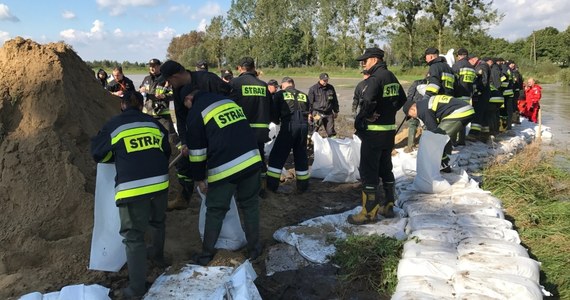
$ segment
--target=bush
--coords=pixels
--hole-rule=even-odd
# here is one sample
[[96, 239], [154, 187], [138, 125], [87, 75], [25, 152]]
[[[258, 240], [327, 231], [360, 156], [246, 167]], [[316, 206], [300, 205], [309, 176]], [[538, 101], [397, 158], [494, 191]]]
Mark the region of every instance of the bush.
[[564, 85], [570, 85], [570, 69], [564, 69], [560, 71], [558, 75], [558, 80]]

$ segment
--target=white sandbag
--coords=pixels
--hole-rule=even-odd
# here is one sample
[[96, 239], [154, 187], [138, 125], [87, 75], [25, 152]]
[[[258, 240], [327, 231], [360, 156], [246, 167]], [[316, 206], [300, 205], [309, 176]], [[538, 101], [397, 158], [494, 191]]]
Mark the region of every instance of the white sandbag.
[[35, 292], [24, 295], [19, 298], [21, 300], [76, 300], [80, 299], [91, 300], [108, 300], [112, 299], [108, 296], [110, 289], [97, 284], [89, 285], [79, 284], [77, 285], [65, 286], [58, 292], [53, 292], [42, 295], [41, 293]]
[[524, 277], [513, 275], [497, 274], [472, 271], [461, 271], [454, 275], [453, 282], [458, 299], [472, 299], [470, 298], [464, 298], [462, 294], [477, 294], [482, 295], [496, 299], [535, 299], [537, 300], [542, 299], [542, 292], [540, 286], [536, 283]]
[[122, 242], [123, 238], [119, 233], [120, 227], [120, 222], [119, 211], [115, 203], [115, 177], [116, 173], [115, 164], [108, 164], [98, 163], [97, 168], [94, 215], [94, 223], [91, 246], [89, 269], [96, 270], [114, 272], [118, 272], [126, 262], [126, 257], [125, 246]]
[[[447, 280], [442, 279], [428, 276], [405, 276], [398, 279], [398, 284], [396, 288], [395, 293], [416, 292], [425, 293], [429, 295], [435, 299], [454, 299], [454, 291], [453, 287], [449, 284]], [[422, 297], [416, 297], [415, 299], [425, 299]]]
[[520, 276], [531, 280], [534, 282], [539, 283], [540, 275], [540, 264], [536, 261], [530, 258], [517, 256], [513, 257], [507, 257], [489, 256], [479, 253], [469, 253], [459, 257], [458, 268], [461, 271], [475, 271], [498, 274], [507, 274]]
[[391, 297], [392, 300], [419, 300], [417, 299], [426, 300], [454, 300], [457, 298], [453, 297], [448, 297], [434, 296], [428, 293], [416, 291], [396, 291]]
[[497, 218], [504, 219], [504, 215], [502, 209], [489, 205], [453, 205], [453, 210], [455, 214], [460, 215], [483, 215]]
[[314, 160], [311, 166], [310, 174], [312, 178], [319, 178], [324, 179], [333, 169], [333, 160], [331, 147], [329, 143], [329, 139], [322, 138], [319, 134], [315, 132], [312, 136], [311, 139], [313, 143], [314, 151]]
[[402, 256], [404, 258], [411, 258], [415, 257], [422, 258], [428, 258], [440, 260], [449, 260], [449, 261], [457, 259], [457, 252], [455, 244], [445, 242], [430, 240], [419, 240], [418, 242], [410, 241], [404, 244]]
[[457, 221], [457, 225], [464, 227], [474, 227], [472, 226], [481, 227], [486, 227], [505, 230], [513, 229], [511, 222], [507, 220], [499, 218], [484, 215], [466, 214], [462, 215], [458, 215]]
[[457, 272], [457, 259], [447, 260], [438, 260], [426, 258], [404, 258], [399, 261], [397, 272], [398, 279], [408, 276], [428, 276], [446, 280], [451, 279], [453, 275]]
[[[246, 237], [241, 225], [239, 214], [235, 200], [236, 199], [232, 196], [230, 205], [230, 209], [226, 214], [219, 237], [216, 243], [215, 247], [219, 249], [225, 249], [233, 251], [244, 247], [247, 243]], [[206, 218], [206, 196], [197, 187], [197, 190], [202, 200], [199, 215], [199, 231], [202, 241], [204, 236], [204, 230]]]
[[280, 125], [274, 124], [276, 123], [271, 122], [269, 125], [269, 137], [270, 141], [266, 142], [264, 146], [265, 157], [268, 158], [273, 147], [275, 143], [276, 138], [280, 130]]
[[484, 255], [491, 256], [513, 256], [528, 257], [528, 251], [524, 247], [517, 243], [494, 239], [478, 237], [473, 237], [462, 240], [458, 245], [457, 250], [459, 256], [464, 255], [471, 253], [480, 253]]
[[430, 201], [424, 201], [406, 202], [403, 206], [403, 208], [410, 217], [428, 214], [433, 215], [439, 215], [443, 219], [455, 215], [451, 205], [449, 205], [450, 198], [447, 200], [441, 200], [440, 202]]
[[417, 168], [416, 166], [417, 173], [414, 179], [413, 185], [415, 190], [425, 193], [440, 193], [449, 189], [450, 185], [442, 176], [440, 173], [441, 159], [445, 145], [449, 140], [449, 136], [441, 134], [436, 134], [429, 131], [424, 131], [420, 139], [417, 158]]
[[456, 225], [457, 217], [455, 216], [445, 216], [437, 214], [423, 214], [419, 215], [414, 213], [414, 216], [410, 216], [406, 229], [406, 232], [412, 232], [416, 230], [432, 228], [433, 229], [437, 228], [441, 228], [445, 229], [454, 227]]
[[482, 227], [475, 227], [477, 226], [469, 227], [465, 226], [458, 229], [458, 237], [460, 241], [465, 238], [474, 237], [479, 237], [495, 239], [502, 240], [506, 241], [520, 244], [520, 238], [518, 234], [515, 230], [502, 229], [498, 229]]
[[345, 139], [328, 139], [331, 151], [333, 169], [325, 177], [323, 181], [328, 182], [335, 182], [339, 183], [352, 182], [356, 182], [360, 177], [358, 169], [360, 161], [360, 150], [361, 142], [357, 136], [353, 136], [353, 139], [343, 138]]
[[454, 229], [445, 229], [438, 228], [434, 229], [422, 229], [414, 231], [408, 235], [411, 238], [416, 238], [420, 240], [427, 240], [444, 242], [448, 243], [455, 244], [459, 241], [459, 236], [458, 232]]

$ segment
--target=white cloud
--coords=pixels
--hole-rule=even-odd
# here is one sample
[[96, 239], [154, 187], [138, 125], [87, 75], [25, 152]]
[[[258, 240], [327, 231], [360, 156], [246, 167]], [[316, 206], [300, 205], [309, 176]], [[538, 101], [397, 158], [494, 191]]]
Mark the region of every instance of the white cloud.
[[96, 2], [100, 8], [106, 9], [110, 9], [110, 15], [115, 16], [120, 15], [127, 10], [127, 8], [131, 7], [148, 6], [146, 7], [159, 5], [164, 0], [122, 0], [118, 1], [116, 0], [97, 0]]
[[164, 40], [168, 40], [173, 39], [171, 38], [175, 36], [175, 32], [176, 32], [173, 28], [167, 27], [165, 27], [165, 28], [157, 33], [158, 38]]
[[0, 31], [0, 42], [3, 43], [11, 38], [9, 33], [8, 32]]
[[522, 0], [507, 0], [503, 1], [495, 1], [493, 5], [501, 13], [505, 14], [505, 16], [499, 25], [490, 28], [489, 33], [491, 36], [504, 38], [510, 41], [528, 37], [533, 31], [542, 29], [549, 26], [554, 27], [562, 31], [570, 25], [570, 21], [567, 16], [567, 12], [570, 11], [570, 1], [564, 0], [553, 0], [546, 2]]
[[176, 5], [169, 7], [169, 11], [173, 13], [175, 13], [174, 12], [179, 14], [188, 15], [192, 12], [191, 7], [192, 6], [185, 5], [181, 4], [183, 5]]
[[201, 32], [205, 31], [206, 28], [208, 24], [209, 23], [205, 20], [207, 19], [201, 19], [201, 20], [196, 30], [199, 31], [203, 31]]
[[98, 20], [94, 20], [92, 28], [91, 26], [90, 31], [83, 31], [72, 29], [67, 29], [60, 32], [60, 36], [66, 41], [70, 43], [76, 42], [77, 43], [83, 43], [87, 44], [93, 40], [101, 40], [105, 38], [106, 34], [104, 27], [104, 22]]
[[71, 11], [65, 10], [67, 11], [63, 11], [62, 16], [65, 19], [74, 19], [76, 17], [75, 13], [74, 13]]
[[5, 21], [18, 22], [20, 21], [19, 18], [11, 14], [11, 13], [8, 6], [2, 3], [0, 3], [0, 21]]
[[217, 16], [222, 14], [222, 10], [219, 4], [210, 2], [208, 3], [207, 3], [199, 9], [196, 15], [202, 17], [207, 16], [214, 17], [212, 16]]
[[123, 31], [119, 28], [118, 28], [113, 31], [113, 35], [116, 37], [120, 37], [118, 38], [124, 37]]

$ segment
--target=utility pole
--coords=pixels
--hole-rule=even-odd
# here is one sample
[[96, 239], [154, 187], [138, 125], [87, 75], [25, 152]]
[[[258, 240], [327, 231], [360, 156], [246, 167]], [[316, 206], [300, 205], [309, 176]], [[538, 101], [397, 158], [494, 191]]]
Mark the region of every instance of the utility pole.
[[536, 56], [536, 38], [534, 30], [533, 32], [533, 57], [534, 65], [536, 66], [537, 61]]

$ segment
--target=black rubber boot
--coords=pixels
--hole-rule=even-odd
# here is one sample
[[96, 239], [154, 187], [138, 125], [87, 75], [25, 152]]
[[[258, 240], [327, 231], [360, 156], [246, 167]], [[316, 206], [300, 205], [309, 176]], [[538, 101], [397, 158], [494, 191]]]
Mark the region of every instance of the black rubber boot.
[[364, 224], [373, 223], [377, 221], [377, 215], [379, 208], [379, 203], [376, 197], [376, 187], [367, 187], [365, 186], [362, 192], [362, 209], [358, 214], [350, 215], [347, 218], [348, 223], [356, 225], [360, 225]]
[[396, 195], [394, 182], [385, 182], [387, 183], [383, 183], [383, 188], [385, 195], [385, 197], [381, 205], [379, 210], [379, 214], [380, 214], [386, 218], [392, 218], [395, 216], [393, 210], [394, 203], [396, 202], [397, 195]]

